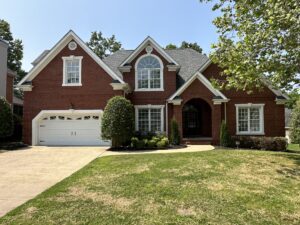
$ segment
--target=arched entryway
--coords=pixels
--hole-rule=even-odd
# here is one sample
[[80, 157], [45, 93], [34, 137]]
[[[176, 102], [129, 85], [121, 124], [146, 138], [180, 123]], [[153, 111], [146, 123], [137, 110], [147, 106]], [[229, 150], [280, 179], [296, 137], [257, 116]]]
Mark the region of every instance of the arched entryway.
[[212, 111], [210, 105], [205, 101], [202, 99], [198, 98], [196, 99], [192, 99], [185, 103], [182, 110], [182, 122], [183, 134], [183, 138], [190, 138], [211, 137], [212, 135]]

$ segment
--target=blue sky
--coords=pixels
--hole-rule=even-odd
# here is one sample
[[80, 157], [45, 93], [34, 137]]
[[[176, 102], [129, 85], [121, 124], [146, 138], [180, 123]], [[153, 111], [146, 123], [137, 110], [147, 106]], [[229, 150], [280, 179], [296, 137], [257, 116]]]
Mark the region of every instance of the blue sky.
[[101, 31], [106, 37], [115, 34], [117, 39], [122, 43], [124, 49], [134, 49], [145, 37], [149, 35], [155, 39], [160, 45], [164, 46], [170, 43], [178, 44], [182, 41], [197, 42], [203, 48], [205, 53], [209, 53], [211, 44], [217, 41], [217, 33], [212, 21], [216, 16], [216, 12], [212, 12], [210, 4], [201, 3], [197, 0], [107, 0], [53, 0], [49, 1], [33, 0], [0, 0], [0, 18], [4, 19], [10, 23], [13, 34], [15, 38], [22, 39], [24, 46], [24, 51], [23, 68], [28, 71], [31, 67], [31, 63], [43, 50], [51, 48], [68, 30], [73, 29], [85, 42], [89, 39], [91, 31]]

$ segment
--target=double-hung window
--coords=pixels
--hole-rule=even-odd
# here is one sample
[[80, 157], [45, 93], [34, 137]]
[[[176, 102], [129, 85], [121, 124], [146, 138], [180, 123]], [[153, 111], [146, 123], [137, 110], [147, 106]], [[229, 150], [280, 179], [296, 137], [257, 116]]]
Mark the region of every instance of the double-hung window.
[[236, 104], [236, 116], [237, 130], [237, 134], [244, 135], [242, 134], [249, 135], [255, 135], [264, 134], [264, 115], [263, 111], [264, 105], [262, 104]]
[[81, 66], [82, 58], [84, 57], [78, 56], [72, 56], [68, 57], [63, 57], [63, 86], [81, 86]]
[[162, 132], [163, 130], [163, 106], [156, 106], [153, 105], [149, 106], [136, 106], [136, 130], [143, 132]]
[[137, 63], [136, 70], [136, 90], [156, 91], [163, 90], [163, 68], [162, 64], [156, 56], [150, 55], [146, 55], [139, 59]]

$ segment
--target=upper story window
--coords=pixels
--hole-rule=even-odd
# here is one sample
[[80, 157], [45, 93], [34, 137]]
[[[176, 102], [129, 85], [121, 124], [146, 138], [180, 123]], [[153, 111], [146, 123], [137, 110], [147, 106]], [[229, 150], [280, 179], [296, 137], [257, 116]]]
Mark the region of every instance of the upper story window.
[[153, 55], [147, 55], [143, 56], [137, 61], [136, 66], [136, 81], [135, 86], [137, 91], [163, 91], [163, 65], [161, 61], [157, 56]]
[[63, 86], [81, 86], [81, 68], [82, 56], [72, 56], [68, 57], [63, 57]]
[[264, 104], [237, 104], [236, 107], [236, 112], [237, 130], [237, 134], [255, 135], [264, 134], [264, 125], [263, 108]]

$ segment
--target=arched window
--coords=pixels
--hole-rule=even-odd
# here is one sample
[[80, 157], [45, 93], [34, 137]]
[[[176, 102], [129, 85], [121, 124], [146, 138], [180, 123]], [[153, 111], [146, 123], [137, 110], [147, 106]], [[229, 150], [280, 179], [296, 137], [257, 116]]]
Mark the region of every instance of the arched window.
[[147, 56], [143, 56], [137, 61], [136, 68], [136, 90], [162, 90], [163, 88], [163, 67], [162, 63], [158, 57], [151, 55], [145, 55]]

